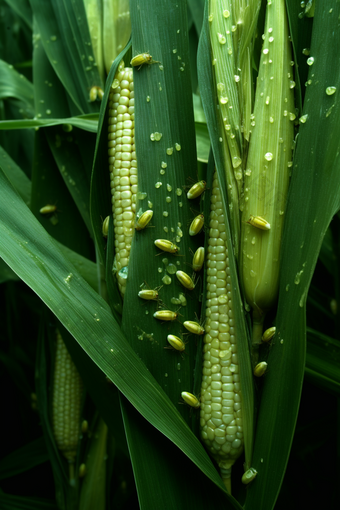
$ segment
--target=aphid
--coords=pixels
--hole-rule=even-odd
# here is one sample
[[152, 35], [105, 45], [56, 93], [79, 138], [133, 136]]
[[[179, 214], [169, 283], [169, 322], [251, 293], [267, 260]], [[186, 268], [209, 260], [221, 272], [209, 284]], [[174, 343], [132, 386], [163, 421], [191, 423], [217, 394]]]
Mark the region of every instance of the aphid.
[[260, 377], [263, 376], [266, 371], [267, 367], [268, 366], [266, 362], [259, 362], [255, 367], [253, 372], [256, 377]]
[[135, 67], [139, 66], [139, 70], [144, 64], [149, 64], [159, 63], [158, 61], [154, 61], [149, 53], [141, 53], [132, 58], [131, 62], [129, 63], [133, 66], [131, 67]]
[[252, 481], [253, 481], [257, 474], [257, 472], [254, 468], [250, 468], [243, 474], [242, 479], [242, 483], [244, 484], [248, 484]]
[[189, 235], [192, 236], [196, 235], [200, 232], [204, 225], [204, 216], [203, 214], [199, 214], [199, 215], [195, 217], [191, 224], [189, 228]]
[[147, 210], [138, 218], [135, 224], [135, 228], [138, 232], [139, 231], [145, 228], [153, 217], [153, 210]]
[[183, 286], [189, 290], [193, 290], [195, 287], [194, 281], [191, 278], [188, 274], [182, 271], [177, 271], [176, 274], [177, 277], [180, 282]]
[[108, 236], [109, 224], [110, 216], [108, 216], [104, 219], [102, 227], [102, 233], [104, 238], [107, 238]]
[[158, 239], [154, 241], [154, 243], [157, 247], [163, 251], [171, 253], [176, 253], [178, 252], [178, 248], [175, 244], [168, 240], [162, 239]]
[[175, 321], [178, 316], [178, 314], [179, 313], [168, 310], [160, 310], [156, 312], [153, 315], [154, 318], [164, 321]]
[[57, 208], [57, 206], [55, 205], [48, 204], [44, 206], [38, 211], [42, 214], [45, 215], [50, 214], [56, 212]]
[[197, 408], [201, 407], [200, 406], [200, 403], [196, 396], [188, 392], [183, 392], [182, 391], [181, 396], [186, 403], [192, 407]]
[[204, 328], [198, 323], [193, 321], [185, 321], [183, 324], [184, 327], [191, 333], [198, 335], [203, 335], [205, 332]]
[[144, 289], [140, 291], [139, 290], [138, 295], [139, 297], [145, 300], [158, 300], [158, 291], [156, 290]]
[[262, 336], [262, 340], [263, 342], [267, 342], [271, 340], [275, 334], [276, 330], [276, 327], [272, 327], [270, 328], [269, 328], [264, 332]]
[[249, 220], [245, 223], [247, 223], [253, 226], [262, 230], [270, 230], [270, 224], [263, 218], [259, 216], [250, 216]]
[[203, 180], [201, 180], [193, 185], [190, 189], [187, 194], [187, 198], [190, 199], [194, 199], [198, 197], [205, 191], [206, 187], [206, 182]]
[[167, 340], [171, 346], [172, 347], [177, 350], [181, 352], [183, 352], [185, 349], [185, 343], [178, 337], [174, 335], [168, 335], [167, 338]]
[[199, 271], [202, 269], [204, 261], [205, 254], [204, 247], [199, 247], [196, 251], [194, 255], [192, 264], [194, 271], [198, 272]]

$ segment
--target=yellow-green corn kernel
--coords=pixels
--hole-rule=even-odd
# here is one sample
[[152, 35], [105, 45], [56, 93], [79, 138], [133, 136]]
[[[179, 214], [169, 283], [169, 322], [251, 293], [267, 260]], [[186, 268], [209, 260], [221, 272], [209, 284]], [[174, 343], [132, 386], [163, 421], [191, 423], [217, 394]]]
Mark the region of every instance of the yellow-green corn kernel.
[[200, 414], [201, 436], [208, 451], [217, 462], [221, 470], [221, 475], [229, 491], [230, 489], [230, 470], [236, 459], [241, 455], [244, 446], [241, 392], [237, 348], [234, 325], [233, 302], [227, 243], [227, 235], [221, 195], [216, 172], [215, 173], [212, 186], [211, 209], [210, 215], [208, 249], [206, 259], [207, 283], [206, 306], [206, 315], [203, 357], [203, 373], [201, 389], [201, 407]]
[[195, 287], [195, 285], [193, 281], [190, 276], [186, 273], [182, 271], [177, 271], [176, 274], [177, 277], [180, 282], [183, 286], [189, 290], [193, 290]]
[[187, 194], [187, 198], [190, 199], [194, 199], [198, 197], [205, 191], [206, 187], [206, 182], [203, 180], [201, 180], [193, 185], [190, 189]]
[[174, 335], [168, 335], [167, 338], [167, 340], [172, 347], [177, 350], [181, 352], [183, 352], [185, 349], [185, 345], [183, 341], [178, 337]]
[[205, 254], [204, 247], [199, 247], [196, 251], [194, 255], [192, 265], [195, 272], [197, 272], [201, 270], [202, 268], [203, 267]]
[[261, 362], [257, 364], [254, 369], [254, 372], [253, 372], [256, 377], [262, 377], [266, 371], [268, 366], [266, 362]]
[[120, 291], [123, 297], [126, 289], [127, 272], [135, 221], [137, 190], [137, 162], [135, 149], [134, 128], [134, 96], [133, 73], [131, 68], [124, 68], [123, 61], [119, 66], [110, 92], [108, 105], [109, 111], [109, 122], [108, 145], [109, 165], [111, 184], [112, 206], [115, 236], [115, 268]]
[[197, 408], [201, 407], [200, 406], [200, 403], [196, 396], [188, 392], [182, 392], [181, 395], [183, 399], [186, 403], [192, 407]]
[[262, 341], [265, 342], [269, 342], [274, 336], [276, 331], [276, 327], [270, 327], [272, 328], [268, 328], [263, 334], [262, 337]]
[[135, 225], [135, 229], [138, 231], [139, 231], [145, 228], [151, 220], [153, 216], [153, 211], [151, 210], [146, 210], [139, 218], [138, 217]]
[[156, 246], [157, 247], [163, 251], [171, 253], [176, 253], [178, 252], [178, 248], [175, 244], [168, 240], [162, 239], [158, 239], [154, 241], [154, 243]]
[[[56, 333], [56, 348], [54, 374], [53, 389], [52, 416], [52, 420], [53, 432], [57, 446], [61, 452], [72, 466], [75, 461], [80, 429], [80, 424], [81, 402], [83, 386], [82, 380], [63, 341], [58, 330]], [[74, 480], [74, 473], [70, 468], [70, 478]]]
[[191, 224], [189, 228], [189, 234], [190, 236], [194, 236], [198, 234], [202, 229], [204, 225], [204, 216], [203, 214], [199, 214], [199, 215], [195, 217]]
[[185, 321], [183, 324], [183, 325], [190, 333], [198, 335], [203, 335], [205, 332], [204, 328], [198, 323], [194, 321]]

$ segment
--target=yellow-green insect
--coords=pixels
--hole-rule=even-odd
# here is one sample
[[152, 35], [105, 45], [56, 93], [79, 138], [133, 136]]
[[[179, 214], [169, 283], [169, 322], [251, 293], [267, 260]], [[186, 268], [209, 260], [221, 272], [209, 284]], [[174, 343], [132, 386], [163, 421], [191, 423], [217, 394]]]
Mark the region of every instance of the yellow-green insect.
[[243, 474], [242, 479], [242, 483], [244, 484], [248, 484], [252, 481], [253, 481], [257, 474], [257, 472], [254, 468], [250, 468]]
[[196, 251], [193, 257], [193, 260], [192, 265], [195, 272], [197, 272], [201, 270], [203, 266], [205, 254], [204, 247], [199, 247]]
[[149, 53], [141, 53], [132, 58], [131, 62], [130, 63], [132, 67], [138, 67], [139, 65], [139, 68], [146, 64], [150, 64], [159, 63], [158, 61], [154, 61]]
[[205, 332], [204, 328], [198, 323], [193, 321], [185, 321], [183, 324], [184, 327], [191, 333], [198, 335], [203, 335]]
[[264, 230], [270, 230], [271, 227], [269, 223], [263, 218], [259, 216], [250, 216], [249, 220], [245, 223], [247, 223], [259, 229]]
[[182, 271], [177, 271], [176, 274], [177, 277], [180, 282], [183, 286], [189, 290], [193, 290], [195, 287], [194, 281], [191, 278], [188, 274]]
[[147, 210], [138, 218], [135, 224], [135, 228], [138, 232], [139, 231], [145, 228], [151, 220], [153, 216], [153, 210]]
[[138, 295], [139, 297], [145, 300], [158, 300], [158, 297], [159, 295], [157, 290], [144, 289], [140, 291], [139, 290]]
[[267, 367], [268, 366], [266, 362], [259, 362], [255, 367], [253, 372], [256, 377], [262, 377], [266, 371]]
[[164, 321], [173, 321], [177, 319], [178, 315], [178, 313], [168, 310], [162, 310], [155, 312], [153, 315], [156, 319]]
[[192, 407], [197, 408], [201, 407], [200, 406], [200, 403], [196, 396], [188, 392], [183, 392], [182, 391], [181, 396], [186, 403]]
[[176, 253], [178, 252], [178, 248], [175, 244], [168, 240], [162, 239], [158, 239], [154, 241], [154, 243], [157, 247], [163, 251], [171, 253]]
[[55, 205], [47, 204], [47, 205], [42, 207], [39, 211], [41, 214], [45, 215], [53, 213], [57, 211], [57, 206]]
[[262, 337], [262, 341], [264, 342], [268, 342], [272, 339], [275, 334], [276, 330], [276, 327], [270, 327], [272, 328], [268, 328], [263, 334]]
[[98, 86], [93, 86], [90, 90], [89, 96], [90, 102], [93, 102], [97, 100], [97, 98], [101, 101], [104, 95], [104, 91]]
[[168, 335], [167, 338], [167, 340], [171, 346], [172, 347], [177, 350], [181, 352], [183, 352], [185, 349], [185, 343], [178, 337], [174, 335]]
[[189, 234], [190, 236], [194, 236], [198, 234], [202, 229], [204, 225], [204, 216], [203, 214], [199, 214], [199, 215], [195, 217], [191, 224], [189, 228]]
[[87, 471], [85, 463], [82, 463], [81, 465], [80, 463], [79, 470], [78, 474], [79, 478], [83, 478], [86, 474]]
[[108, 233], [109, 227], [110, 216], [108, 216], [104, 219], [102, 227], [102, 233], [104, 238], [106, 238], [108, 237]]
[[201, 180], [194, 184], [190, 189], [187, 194], [187, 198], [190, 199], [194, 199], [198, 197], [205, 191], [206, 187], [206, 182], [203, 180]]

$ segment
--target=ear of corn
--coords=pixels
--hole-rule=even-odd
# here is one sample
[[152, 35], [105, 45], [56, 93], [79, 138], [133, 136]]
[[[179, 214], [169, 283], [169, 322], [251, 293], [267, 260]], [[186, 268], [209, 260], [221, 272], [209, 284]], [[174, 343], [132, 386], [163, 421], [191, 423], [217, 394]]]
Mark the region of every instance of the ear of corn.
[[[81, 404], [83, 385], [82, 380], [63, 341], [59, 331], [56, 331], [56, 348], [54, 374], [53, 389], [52, 416], [52, 421], [54, 437], [59, 450], [72, 466], [75, 461], [80, 430]], [[70, 468], [70, 479], [73, 480], [74, 476], [73, 469]]]
[[108, 154], [114, 225], [115, 241], [115, 256], [114, 271], [116, 272], [120, 291], [123, 296], [125, 292], [129, 258], [135, 222], [137, 187], [137, 165], [134, 134], [134, 98], [133, 73], [131, 68], [124, 68], [123, 61], [119, 67], [113, 82], [109, 97]]
[[231, 467], [243, 451], [244, 441], [242, 402], [242, 397], [240, 389], [240, 378], [235, 331], [234, 307], [228, 255], [226, 228], [221, 195], [216, 172], [215, 173], [212, 188], [209, 239], [206, 261], [207, 282], [205, 335], [204, 340], [203, 371], [201, 390], [201, 407], [200, 414], [201, 436], [209, 452], [218, 463], [226, 487], [230, 492], [230, 477]]
[[[293, 90], [295, 84], [293, 80], [290, 44], [288, 37], [288, 25], [284, 0], [278, 0], [267, 4], [267, 10], [262, 52], [256, 94], [254, 113], [254, 126], [251, 136], [246, 170], [242, 218], [241, 251], [241, 276], [246, 299], [253, 309], [255, 325], [262, 322], [264, 314], [275, 304], [278, 290], [280, 249], [292, 154], [294, 109]], [[259, 330], [255, 343], [260, 343], [262, 334]], [[261, 227], [261, 221], [268, 226]]]

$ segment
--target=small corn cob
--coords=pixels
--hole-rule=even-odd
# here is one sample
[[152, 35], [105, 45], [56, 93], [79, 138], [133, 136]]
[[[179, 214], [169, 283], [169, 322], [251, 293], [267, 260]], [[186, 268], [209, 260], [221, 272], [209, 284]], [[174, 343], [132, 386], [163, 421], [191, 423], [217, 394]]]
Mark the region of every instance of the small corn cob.
[[75, 461], [80, 429], [81, 405], [81, 401], [83, 386], [82, 380], [77, 370], [58, 330], [56, 331], [56, 347], [53, 390], [52, 417], [53, 431], [56, 443], [60, 451], [70, 464], [70, 479], [74, 479], [73, 466]]
[[243, 431], [238, 359], [234, 330], [233, 307], [228, 252], [226, 241], [227, 237], [222, 206], [222, 200], [216, 172], [215, 173], [212, 188], [210, 224], [208, 247], [208, 253], [206, 258], [207, 274], [207, 286], [206, 319], [205, 325], [203, 374], [201, 390], [201, 409], [200, 414], [201, 436], [209, 452], [218, 463], [226, 487], [230, 492], [230, 475], [231, 467], [243, 451]]
[[240, 265], [241, 278], [246, 300], [253, 309], [254, 326], [253, 333], [253, 345], [261, 344], [262, 324], [265, 314], [275, 303], [278, 292], [280, 249], [290, 172], [295, 114], [291, 54], [291, 50], [288, 35], [288, 23], [284, 0], [276, 0], [267, 5], [266, 19], [261, 59], [257, 84], [254, 112], [254, 127], [251, 135], [245, 177], [245, 195], [242, 215]]
[[134, 97], [133, 72], [131, 68], [124, 68], [123, 61], [119, 66], [112, 85], [109, 97], [109, 111], [108, 144], [109, 166], [110, 175], [115, 238], [115, 266], [120, 292], [124, 296], [126, 288], [127, 269], [135, 223], [137, 188], [137, 166], [134, 133]]

